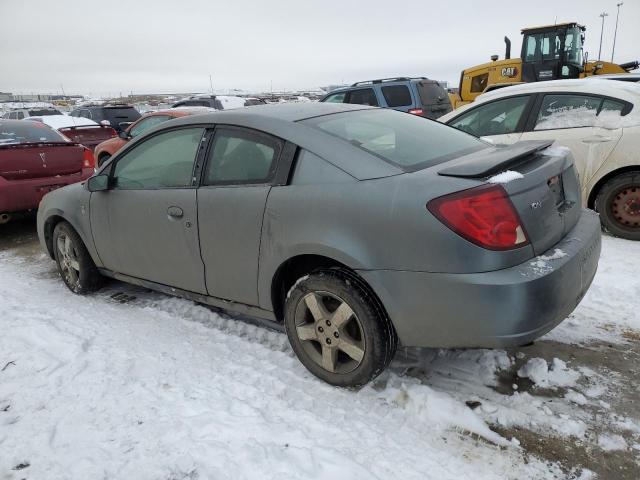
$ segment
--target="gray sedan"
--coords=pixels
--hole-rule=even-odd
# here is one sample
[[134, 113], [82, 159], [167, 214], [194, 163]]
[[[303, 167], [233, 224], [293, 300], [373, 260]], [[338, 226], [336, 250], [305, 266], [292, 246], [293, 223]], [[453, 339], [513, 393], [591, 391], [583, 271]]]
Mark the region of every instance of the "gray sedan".
[[522, 142], [508, 147], [494, 147], [456, 129], [405, 113], [353, 105], [323, 103], [262, 106], [186, 117], [164, 123], [129, 143], [84, 184], [72, 185], [48, 194], [38, 208], [38, 233], [43, 246], [56, 261], [63, 280], [72, 291], [83, 294], [97, 289], [105, 275], [283, 326], [298, 358], [314, 375], [336, 386], [358, 386], [370, 381], [389, 365], [398, 345], [440, 347], [500, 347], [527, 344], [556, 326], [578, 305], [595, 275], [600, 249], [600, 230], [597, 214], [580, 208], [578, 180], [571, 155], [545, 141]]

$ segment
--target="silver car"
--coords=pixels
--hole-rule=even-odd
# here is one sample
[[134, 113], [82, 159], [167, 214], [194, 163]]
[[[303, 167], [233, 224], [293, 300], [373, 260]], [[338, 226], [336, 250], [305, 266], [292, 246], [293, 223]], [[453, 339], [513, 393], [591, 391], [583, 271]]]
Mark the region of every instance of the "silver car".
[[56, 262], [63, 280], [74, 293], [87, 293], [99, 287], [103, 277], [110, 277], [260, 319], [285, 329], [297, 358], [315, 375], [336, 386], [359, 386], [383, 372], [399, 346], [460, 347], [501, 347], [526, 344], [555, 327], [578, 305], [595, 275], [600, 249], [600, 230], [597, 214], [580, 208], [580, 192], [571, 154], [544, 141], [523, 142], [499, 148], [450, 127], [405, 113], [356, 105], [317, 103], [260, 106], [181, 118], [163, 123], [132, 141], [86, 182], [48, 193], [38, 210], [38, 232], [42, 245]]

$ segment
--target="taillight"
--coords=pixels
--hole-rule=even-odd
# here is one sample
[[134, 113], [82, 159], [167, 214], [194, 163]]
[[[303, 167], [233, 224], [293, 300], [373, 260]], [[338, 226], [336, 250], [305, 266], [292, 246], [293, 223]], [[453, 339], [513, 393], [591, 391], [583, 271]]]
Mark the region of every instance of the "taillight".
[[526, 232], [514, 207], [503, 187], [498, 185], [484, 185], [436, 198], [428, 202], [427, 206], [428, 210], [449, 228], [459, 235], [473, 243], [487, 249], [496, 250], [506, 250], [522, 246], [529, 243]]
[[421, 108], [414, 108], [408, 110], [408, 113], [416, 115], [423, 115], [423, 109]]
[[93, 153], [89, 148], [83, 147], [83, 168], [95, 168], [96, 162], [95, 164], [95, 159]]
[[109, 134], [111, 138], [117, 137], [118, 135], [118, 134], [115, 129], [111, 128], [110, 129]]

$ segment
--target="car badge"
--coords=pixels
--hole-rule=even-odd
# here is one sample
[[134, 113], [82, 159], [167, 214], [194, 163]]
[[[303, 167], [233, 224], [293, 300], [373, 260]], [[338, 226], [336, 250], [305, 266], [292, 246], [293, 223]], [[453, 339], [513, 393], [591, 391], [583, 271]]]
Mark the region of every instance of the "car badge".
[[532, 203], [531, 202], [530, 207], [533, 209], [538, 209], [542, 207], [542, 201], [537, 201]]
[[43, 168], [45, 168], [47, 167], [46, 162], [46, 154], [43, 152], [39, 154], [43, 164]]

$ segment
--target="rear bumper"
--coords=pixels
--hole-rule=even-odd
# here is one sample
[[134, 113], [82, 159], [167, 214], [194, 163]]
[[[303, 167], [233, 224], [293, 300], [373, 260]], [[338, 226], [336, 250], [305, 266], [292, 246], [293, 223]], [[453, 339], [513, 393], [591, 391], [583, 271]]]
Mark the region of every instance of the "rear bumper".
[[86, 168], [76, 174], [58, 176], [16, 180], [6, 180], [0, 176], [0, 213], [8, 213], [24, 211], [36, 209], [43, 196], [47, 193], [58, 188], [85, 180], [95, 173], [93, 168]]
[[430, 347], [506, 347], [526, 344], [543, 335], [555, 327], [575, 309], [588, 289], [596, 272], [601, 246], [600, 222], [597, 213], [584, 209], [576, 226], [557, 244], [544, 254], [515, 267], [483, 273], [457, 274], [398, 271], [362, 271], [358, 272], [371, 286], [383, 302], [403, 345]]

